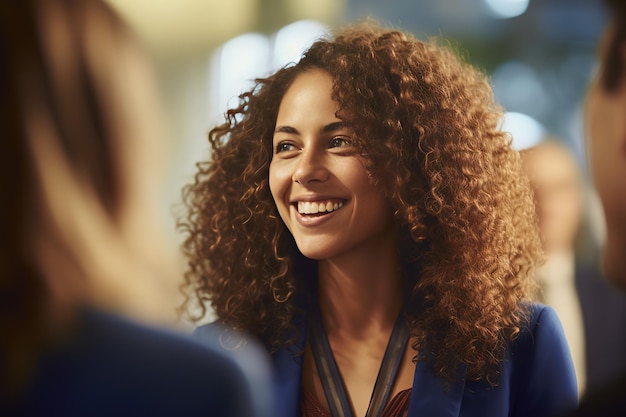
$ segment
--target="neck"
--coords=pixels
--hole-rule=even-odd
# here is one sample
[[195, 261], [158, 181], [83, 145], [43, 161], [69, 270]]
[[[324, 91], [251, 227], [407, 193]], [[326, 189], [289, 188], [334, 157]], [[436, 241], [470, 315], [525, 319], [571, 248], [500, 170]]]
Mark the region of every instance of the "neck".
[[319, 261], [318, 280], [320, 310], [326, 331], [330, 337], [337, 336], [362, 339], [381, 332], [390, 332], [402, 307], [403, 299], [403, 274], [395, 251], [389, 251], [366, 257], [362, 256], [338, 260]]

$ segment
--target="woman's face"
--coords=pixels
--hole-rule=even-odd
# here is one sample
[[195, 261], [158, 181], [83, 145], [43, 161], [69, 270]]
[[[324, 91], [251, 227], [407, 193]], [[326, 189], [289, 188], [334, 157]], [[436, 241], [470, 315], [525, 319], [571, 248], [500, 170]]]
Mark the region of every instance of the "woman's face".
[[354, 143], [353, 133], [336, 115], [339, 105], [331, 99], [332, 79], [328, 73], [315, 69], [299, 74], [284, 96], [279, 107], [273, 140], [273, 153], [269, 175], [270, 189], [282, 219], [293, 236], [300, 251], [307, 257], [318, 260], [329, 259], [363, 250], [381, 250], [383, 245], [395, 245], [395, 238], [391, 205], [381, 189], [372, 184], [365, 166], [367, 161], [360, 155]]

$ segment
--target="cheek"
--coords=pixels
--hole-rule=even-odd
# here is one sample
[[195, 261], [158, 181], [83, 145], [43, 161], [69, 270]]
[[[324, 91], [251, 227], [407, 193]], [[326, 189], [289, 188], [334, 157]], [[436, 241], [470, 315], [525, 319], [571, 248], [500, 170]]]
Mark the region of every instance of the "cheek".
[[373, 185], [367, 176], [364, 176], [357, 179], [353, 182], [353, 190], [360, 207], [366, 208], [365, 212], [367, 216], [375, 218], [385, 222], [392, 216], [392, 212], [391, 205], [384, 191], [379, 187]]
[[285, 202], [284, 202], [288, 186], [288, 178], [286, 178], [282, 170], [278, 168], [274, 165], [270, 164], [269, 173], [269, 187], [274, 201], [282, 216], [285, 206]]

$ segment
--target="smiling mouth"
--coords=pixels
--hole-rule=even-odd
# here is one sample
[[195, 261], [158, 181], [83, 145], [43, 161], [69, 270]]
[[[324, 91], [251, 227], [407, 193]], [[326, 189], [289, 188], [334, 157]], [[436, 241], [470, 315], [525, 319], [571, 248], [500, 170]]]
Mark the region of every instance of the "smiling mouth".
[[324, 201], [311, 202], [297, 201], [297, 210], [299, 214], [307, 215], [320, 214], [325, 214], [333, 212], [338, 210], [343, 207], [344, 202], [336, 200], [328, 200]]

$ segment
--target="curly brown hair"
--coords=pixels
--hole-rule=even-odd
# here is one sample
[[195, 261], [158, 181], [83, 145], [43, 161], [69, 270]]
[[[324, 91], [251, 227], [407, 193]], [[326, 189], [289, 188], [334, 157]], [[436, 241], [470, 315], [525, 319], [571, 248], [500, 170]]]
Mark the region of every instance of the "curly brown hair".
[[[333, 77], [333, 98], [340, 104], [339, 117], [353, 129], [368, 160], [371, 177], [384, 186], [394, 207], [396, 220], [402, 229], [401, 254], [407, 273], [406, 314], [418, 359], [431, 358], [439, 375], [451, 379], [460, 363], [466, 367], [467, 378], [495, 382], [508, 345], [524, 327], [528, 314], [525, 301], [533, 284], [529, 274], [542, 257], [532, 198], [518, 152], [512, 149], [510, 136], [500, 130], [502, 111], [495, 103], [486, 76], [462, 60], [454, 49], [434, 39], [422, 42], [399, 30], [380, 28], [374, 21], [343, 28], [332, 37], [316, 41], [297, 64], [288, 65], [267, 78], [257, 79], [254, 88], [240, 96], [239, 106], [226, 112], [226, 122], [209, 132], [212, 155], [210, 160], [199, 163], [195, 181], [182, 191], [189, 211], [178, 226], [187, 236], [182, 248], [189, 261], [183, 288], [189, 298], [183, 307], [193, 321], [201, 320], [210, 304], [219, 320], [254, 333], [273, 350], [293, 341], [292, 324], [294, 315], [307, 311], [301, 296], [308, 289], [300, 271], [310, 270], [310, 263], [298, 251], [280, 217], [269, 190], [268, 172], [272, 154], [272, 141], [280, 100], [296, 76], [310, 69], [323, 69]], [[190, 292], [194, 292], [201, 311], [196, 310]]]

